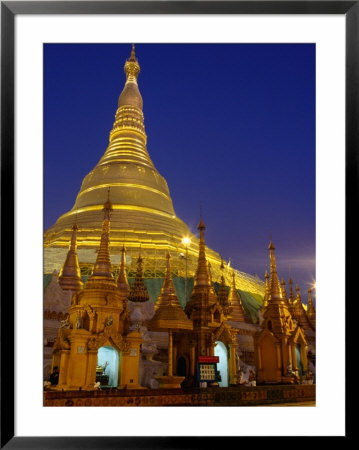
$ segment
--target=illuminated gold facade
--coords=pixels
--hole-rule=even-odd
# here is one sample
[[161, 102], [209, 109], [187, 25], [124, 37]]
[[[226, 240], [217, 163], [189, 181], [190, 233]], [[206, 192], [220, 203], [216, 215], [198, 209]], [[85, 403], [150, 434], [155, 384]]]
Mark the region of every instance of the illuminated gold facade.
[[[126, 246], [127, 265], [130, 273], [136, 272], [136, 261], [141, 248], [141, 253], [144, 260], [144, 274], [146, 278], [164, 274], [166, 269], [166, 256], [169, 251], [172, 259], [171, 270], [176, 275], [185, 276], [185, 262], [183, 255], [187, 250], [181, 240], [186, 236], [192, 238], [188, 249], [187, 270], [190, 277], [195, 274], [199, 245], [198, 239], [193, 235], [186, 224], [176, 216], [166, 181], [155, 168], [147, 150], [147, 136], [145, 131], [142, 100], [137, 81], [140, 69], [133, 46], [130, 58], [125, 62], [126, 83], [120, 96], [113, 126], [109, 138], [109, 144], [104, 154], [96, 166], [84, 179], [73, 208], [62, 216], [44, 233], [44, 273], [52, 273], [54, 269], [59, 270], [63, 263], [72, 233], [72, 228], [76, 218], [77, 228], [77, 242], [79, 258], [83, 272], [89, 274], [96, 259], [96, 250], [100, 241], [103, 205], [107, 197], [107, 191], [110, 186], [113, 209], [111, 224], [111, 254], [113, 265], [119, 267], [122, 247]], [[263, 283], [257, 278], [236, 270], [236, 288], [261, 295], [264, 291]], [[218, 253], [207, 248], [207, 256], [212, 268], [213, 281], [221, 281], [221, 259]], [[223, 274], [228, 286], [231, 282], [231, 273], [226, 270]]]
[[268, 295], [266, 308], [264, 309], [263, 320], [258, 331], [254, 337], [255, 360], [257, 371], [257, 383], [294, 383], [301, 375], [306, 373], [308, 363], [307, 359], [308, 347], [304, 331], [300, 325], [295, 322], [291, 314], [288, 301], [283, 296], [277, 272], [275, 257], [274, 253], [275, 247], [271, 241], [269, 247], [270, 257], [270, 275], [268, 285]]
[[129, 331], [129, 313], [127, 305], [127, 298], [123, 296], [111, 272], [112, 271], [109, 250], [109, 238], [110, 216], [112, 206], [109, 200], [104, 205], [104, 217], [98, 254], [92, 275], [88, 279], [83, 289], [73, 295], [69, 311], [69, 318], [64, 322], [59, 330], [53, 349], [53, 360], [52, 367], [58, 366], [59, 370], [59, 380], [56, 389], [73, 390], [80, 389], [91, 390], [95, 388], [99, 349], [109, 347], [118, 354], [120, 363], [116, 369], [117, 386], [131, 386], [131, 388], [140, 388], [138, 376], [138, 371], [140, 354], [141, 336], [137, 330]]

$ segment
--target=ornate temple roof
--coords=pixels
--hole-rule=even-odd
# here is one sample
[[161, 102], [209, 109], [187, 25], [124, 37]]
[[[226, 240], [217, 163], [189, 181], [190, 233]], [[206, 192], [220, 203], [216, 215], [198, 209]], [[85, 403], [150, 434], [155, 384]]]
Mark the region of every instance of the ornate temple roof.
[[176, 294], [171, 275], [170, 260], [170, 256], [168, 253], [167, 258], [167, 267], [165, 276], [158, 301], [156, 304], [156, 311], [154, 316], [149, 323], [149, 329], [153, 330], [164, 331], [171, 329], [172, 330], [192, 330], [193, 326], [192, 322], [185, 314]]

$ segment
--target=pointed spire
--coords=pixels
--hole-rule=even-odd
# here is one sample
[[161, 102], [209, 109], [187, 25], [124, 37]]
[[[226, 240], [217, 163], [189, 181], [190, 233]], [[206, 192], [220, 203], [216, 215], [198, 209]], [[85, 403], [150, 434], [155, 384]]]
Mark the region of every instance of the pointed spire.
[[205, 246], [204, 232], [206, 228], [202, 219], [201, 218], [198, 228], [200, 236], [199, 243], [199, 250], [198, 261], [194, 279], [194, 285], [191, 293], [190, 298], [185, 307], [187, 315], [195, 320], [197, 324], [201, 323], [201, 326], [207, 326], [210, 319], [210, 308], [219, 301], [218, 299], [211, 281], [211, 277], [206, 257]]
[[264, 309], [267, 307], [268, 303], [269, 294], [270, 292], [269, 279], [268, 271], [266, 269], [265, 274], [265, 293], [262, 306], [262, 309]]
[[140, 72], [140, 67], [137, 59], [135, 55], [135, 44], [132, 44], [131, 54], [129, 60], [128, 58], [125, 64], [124, 69], [127, 79], [126, 83], [131, 82], [138, 84], [137, 83], [137, 78]]
[[204, 286], [209, 287], [211, 286], [210, 281], [210, 276], [209, 272], [206, 258], [205, 245], [205, 240], [204, 236], [206, 227], [202, 219], [201, 219], [197, 227], [200, 235], [199, 248], [198, 263], [196, 271], [195, 278], [194, 289], [197, 286]]
[[293, 281], [291, 277], [289, 277], [289, 282], [288, 280], [289, 286], [289, 298], [290, 304], [293, 303], [294, 299], [293, 286]]
[[136, 61], [137, 61], [135, 54], [135, 45], [133, 42], [131, 52], [131, 57], [130, 55], [129, 61], [135, 62]]
[[80, 269], [78, 261], [77, 250], [77, 235], [78, 227], [76, 222], [72, 228], [72, 233], [70, 245], [68, 253], [64, 264], [60, 272], [59, 276], [58, 281], [60, 285], [63, 290], [70, 290], [76, 292], [83, 288], [83, 282], [82, 282]]
[[223, 260], [222, 258], [220, 267], [221, 271], [221, 280], [219, 285], [218, 294], [218, 300], [221, 306], [222, 306], [223, 312], [226, 315], [228, 315], [229, 311], [228, 295], [227, 288], [225, 282], [225, 280], [223, 275], [224, 267]]
[[127, 297], [130, 290], [130, 288], [125, 267], [125, 249], [124, 244], [121, 251], [121, 261], [120, 268], [117, 279], [117, 285], [122, 294]]
[[211, 293], [215, 296], [217, 295], [215, 290], [214, 287], [213, 283], [211, 267], [211, 263], [208, 261], [207, 265], [208, 265], [209, 280]]
[[269, 301], [274, 301], [272, 300], [280, 301], [282, 296], [281, 295], [280, 284], [279, 279], [277, 273], [276, 262], [274, 253], [275, 249], [274, 245], [273, 245], [272, 241], [271, 241], [268, 247], [270, 255], [270, 274], [269, 287], [270, 291], [269, 296]]
[[99, 250], [97, 256], [92, 275], [89, 280], [96, 277], [107, 278], [110, 280], [114, 280], [111, 271], [111, 265], [109, 247], [109, 242], [110, 220], [112, 209], [112, 205], [110, 199], [110, 188], [108, 188], [107, 195], [107, 201], [105, 202], [103, 210], [104, 214], [104, 218], [102, 226], [102, 231]]
[[174, 297], [178, 298], [177, 297], [175, 289], [172, 278], [171, 273], [170, 261], [171, 257], [169, 252], [167, 252], [166, 259], [167, 259], [166, 264], [166, 268], [165, 277], [161, 289], [159, 296], [155, 305], [156, 311], [159, 307], [170, 304], [174, 301]]
[[244, 309], [241, 298], [237, 291], [235, 279], [235, 273], [236, 272], [232, 271], [232, 281], [228, 297], [229, 313], [227, 317], [228, 320], [233, 320], [243, 322], [247, 322], [248, 320], [247, 316]]
[[149, 300], [149, 295], [146, 287], [144, 282], [142, 264], [143, 260], [140, 254], [137, 261], [137, 269], [135, 279], [132, 284], [130, 290], [129, 294], [128, 299], [133, 302], [145, 302]]

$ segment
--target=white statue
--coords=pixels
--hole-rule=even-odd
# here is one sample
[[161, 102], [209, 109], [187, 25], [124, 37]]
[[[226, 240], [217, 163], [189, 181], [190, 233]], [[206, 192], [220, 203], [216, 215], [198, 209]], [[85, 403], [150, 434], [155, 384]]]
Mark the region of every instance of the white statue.
[[77, 315], [76, 322], [76, 329], [81, 329], [82, 327], [82, 317], [80, 311], [79, 311]]
[[69, 321], [68, 317], [65, 318], [67, 319], [61, 320], [60, 324], [60, 328], [66, 329], [70, 329], [71, 327], [71, 325]]

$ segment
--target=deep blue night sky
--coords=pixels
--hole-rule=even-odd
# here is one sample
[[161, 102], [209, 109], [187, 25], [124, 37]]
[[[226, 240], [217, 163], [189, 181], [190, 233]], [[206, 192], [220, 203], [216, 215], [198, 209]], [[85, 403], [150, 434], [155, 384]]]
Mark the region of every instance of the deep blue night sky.
[[[279, 277], [287, 281], [290, 273], [295, 283], [300, 285], [303, 302], [307, 301], [307, 289], [315, 278], [315, 45], [307, 44], [195, 44], [136, 44], [136, 54], [141, 67], [138, 83], [144, 102], [145, 127], [148, 138], [147, 148], [156, 168], [167, 180], [177, 216], [186, 222], [194, 234], [199, 220], [201, 202], [206, 231], [206, 243], [239, 270], [263, 277], [269, 262], [267, 247], [271, 236], [275, 245]], [[131, 44], [46, 44], [44, 50], [44, 229], [54, 224], [58, 217], [72, 208], [83, 178], [93, 169], [106, 149], [117, 106], [117, 101], [125, 82], [124, 63], [130, 54]]]

